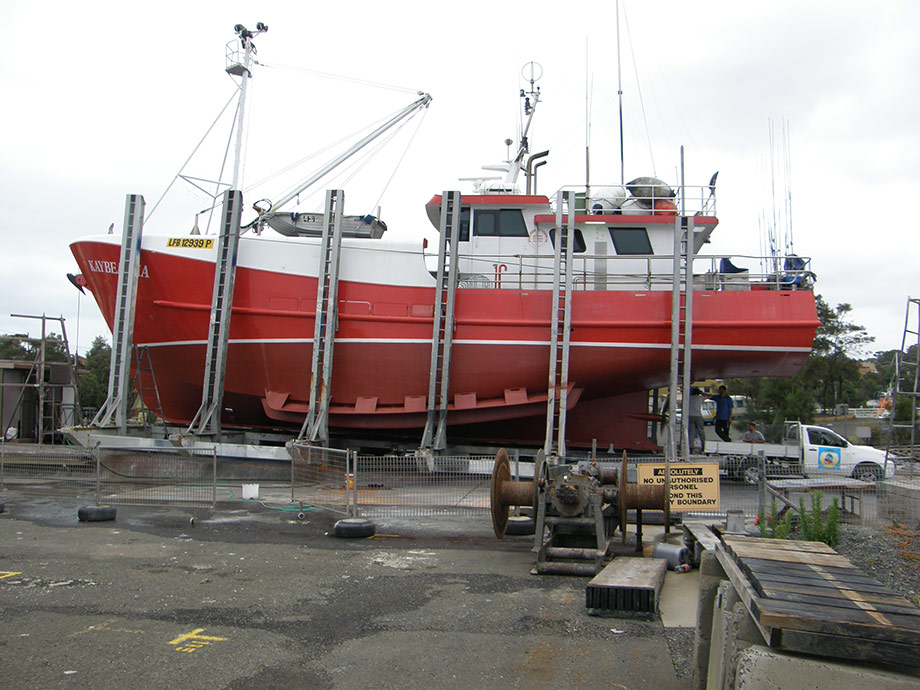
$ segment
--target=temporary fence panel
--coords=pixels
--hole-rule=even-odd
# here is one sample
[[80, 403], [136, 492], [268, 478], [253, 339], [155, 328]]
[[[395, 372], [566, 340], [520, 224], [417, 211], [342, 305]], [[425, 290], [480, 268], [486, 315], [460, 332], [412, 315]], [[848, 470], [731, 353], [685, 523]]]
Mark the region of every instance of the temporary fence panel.
[[92, 451], [82, 448], [59, 446], [43, 446], [28, 444], [0, 444], [0, 488], [30, 495], [69, 498], [83, 498], [90, 500], [94, 497], [96, 488], [95, 477], [95, 459]]
[[98, 487], [97, 502], [112, 505], [146, 505], [177, 504], [188, 507], [214, 508], [216, 500], [216, 455], [214, 449], [186, 449], [145, 451], [101, 448], [96, 448], [98, 476]]
[[356, 485], [357, 501], [360, 514], [366, 517], [425, 517], [470, 515], [476, 513], [486, 515], [490, 509], [490, 485], [494, 456], [441, 456], [425, 453], [407, 455], [357, 456]]
[[295, 443], [289, 447], [291, 454], [291, 501], [306, 507], [315, 507], [351, 516], [356, 486], [352, 451], [325, 448], [304, 443]]

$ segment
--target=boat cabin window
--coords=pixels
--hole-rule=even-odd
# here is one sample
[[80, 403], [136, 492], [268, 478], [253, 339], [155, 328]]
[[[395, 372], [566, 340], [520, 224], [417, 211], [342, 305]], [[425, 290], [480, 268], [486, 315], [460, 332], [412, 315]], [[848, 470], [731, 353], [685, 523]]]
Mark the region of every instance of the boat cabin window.
[[[575, 253], [586, 253], [586, 244], [581, 230], [577, 228], [575, 229], [573, 251]], [[555, 247], [555, 228], [549, 230], [549, 236], [554, 249]]]
[[493, 237], [497, 236], [506, 237], [528, 237], [529, 235], [520, 209], [495, 209], [481, 210], [477, 209], [474, 218], [474, 235]]
[[654, 253], [651, 246], [646, 228], [632, 228], [608, 227], [617, 255], [650, 255]]
[[470, 237], [470, 207], [461, 207], [460, 220], [460, 230], [459, 241], [469, 241]]

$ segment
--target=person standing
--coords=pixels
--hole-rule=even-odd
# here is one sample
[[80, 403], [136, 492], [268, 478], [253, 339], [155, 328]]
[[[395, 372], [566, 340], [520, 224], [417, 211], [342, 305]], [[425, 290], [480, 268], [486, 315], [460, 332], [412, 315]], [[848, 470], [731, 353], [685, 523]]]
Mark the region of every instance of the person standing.
[[716, 433], [722, 440], [727, 442], [731, 441], [730, 432], [730, 428], [733, 416], [733, 402], [730, 396], [728, 395], [726, 386], [720, 385], [718, 391], [718, 395], [711, 397], [716, 403], [715, 429]]
[[691, 452], [694, 444], [694, 439], [698, 434], [700, 441], [700, 453], [705, 453], [705, 430], [702, 415], [702, 405], [704, 399], [699, 389], [695, 387], [691, 389], [691, 394], [689, 400], [689, 413], [688, 440]]

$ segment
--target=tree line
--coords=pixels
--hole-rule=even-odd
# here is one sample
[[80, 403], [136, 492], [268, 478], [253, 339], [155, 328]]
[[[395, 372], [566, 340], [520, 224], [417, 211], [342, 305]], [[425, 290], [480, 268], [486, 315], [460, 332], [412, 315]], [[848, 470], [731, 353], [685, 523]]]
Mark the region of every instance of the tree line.
[[[775, 377], [729, 380], [727, 384], [732, 394], [748, 395], [754, 403], [754, 418], [772, 425], [787, 420], [811, 422], [818, 413], [833, 413], [843, 405], [850, 407], [864, 407], [868, 401], [878, 399], [880, 394], [890, 390], [894, 383], [896, 357], [902, 353], [902, 361], [917, 361], [917, 345], [911, 345], [905, 354], [897, 350], [879, 351], [868, 357], [865, 351], [875, 340], [863, 326], [853, 322], [851, 304], [843, 303], [831, 308], [820, 295], [816, 295], [817, 313], [820, 322], [811, 352], [804, 366], [793, 377]], [[898, 420], [909, 419], [912, 400], [906, 396], [895, 403]], [[901, 388], [913, 388], [913, 380], [901, 380]]]

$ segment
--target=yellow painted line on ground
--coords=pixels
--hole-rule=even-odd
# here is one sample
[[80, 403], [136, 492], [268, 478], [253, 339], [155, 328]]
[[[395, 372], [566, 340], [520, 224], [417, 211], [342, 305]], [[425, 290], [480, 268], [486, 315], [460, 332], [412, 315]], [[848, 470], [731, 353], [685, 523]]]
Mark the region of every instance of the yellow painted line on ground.
[[22, 574], [21, 572], [1, 571], [0, 572], [0, 580]]
[[168, 645], [182, 645], [176, 646], [175, 650], [181, 652], [192, 653], [203, 647], [207, 646], [213, 641], [226, 641], [228, 638], [200, 635], [206, 629], [200, 628], [181, 636], [169, 642]]

